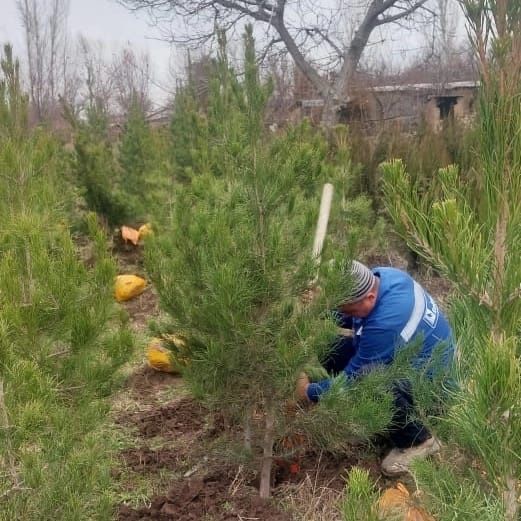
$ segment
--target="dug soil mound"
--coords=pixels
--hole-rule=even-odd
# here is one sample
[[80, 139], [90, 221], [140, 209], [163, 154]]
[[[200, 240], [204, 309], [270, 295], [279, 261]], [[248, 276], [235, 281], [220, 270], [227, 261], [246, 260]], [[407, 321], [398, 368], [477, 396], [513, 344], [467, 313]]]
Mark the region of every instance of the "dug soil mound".
[[145, 439], [152, 438], [157, 436], [168, 437], [175, 440], [178, 436], [189, 433], [196, 436], [203, 431], [206, 422], [205, 419], [207, 412], [203, 407], [198, 404], [191, 398], [185, 397], [170, 403], [151, 410], [127, 414], [118, 418], [117, 422], [125, 425], [132, 426], [137, 428], [141, 437]]
[[172, 483], [167, 493], [153, 499], [150, 506], [137, 509], [132, 509], [121, 505], [118, 514], [119, 521], [157, 520], [198, 521], [204, 519], [212, 519], [212, 521], [235, 521], [239, 519], [254, 519], [276, 521], [291, 521], [291, 514], [281, 511], [273, 502], [261, 500], [258, 496], [258, 491], [252, 487], [242, 486], [234, 489], [234, 473], [224, 470], [212, 472], [202, 477], [196, 477]]
[[120, 457], [126, 469], [138, 473], [146, 474], [149, 473], [155, 473], [162, 469], [173, 470], [177, 469], [182, 455], [177, 450], [164, 448], [158, 449], [152, 449], [147, 446], [137, 448], [121, 450]]
[[[119, 521], [148, 520], [168, 520], [187, 521], [207, 519], [214, 521], [227, 521], [249, 519], [284, 521], [292, 519], [292, 514], [279, 506], [276, 501], [262, 501], [258, 495], [258, 480], [253, 473], [224, 462], [221, 454], [209, 448], [211, 443], [217, 439], [216, 430], [222, 434], [218, 419], [211, 418], [207, 410], [192, 399], [186, 396], [144, 411], [121, 413], [117, 421], [137, 434], [139, 446], [126, 449], [120, 453], [120, 470], [116, 475], [136, 476], [163, 477], [166, 470], [169, 477], [160, 482], [165, 491], [149, 498], [150, 504], [134, 508], [122, 503], [118, 508], [117, 517]], [[296, 486], [309, 476], [317, 488], [325, 487], [339, 491], [345, 486], [346, 470], [356, 465], [363, 465], [375, 477], [380, 476], [376, 456], [369, 457], [362, 449], [353, 451], [349, 456], [337, 456], [307, 448], [296, 458], [275, 458], [272, 476], [272, 486], [275, 497], [282, 495], [278, 492], [289, 486]]]

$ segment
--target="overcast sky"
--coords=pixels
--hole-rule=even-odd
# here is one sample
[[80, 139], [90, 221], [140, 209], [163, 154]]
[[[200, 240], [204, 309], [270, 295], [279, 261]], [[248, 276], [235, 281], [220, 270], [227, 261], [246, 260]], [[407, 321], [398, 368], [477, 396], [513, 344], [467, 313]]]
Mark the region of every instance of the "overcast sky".
[[[148, 51], [151, 60], [155, 83], [151, 93], [156, 102], [161, 103], [167, 96], [166, 90], [174, 91], [175, 83], [171, 70], [181, 72], [184, 59], [183, 50], [172, 48], [169, 43], [160, 40], [160, 33], [158, 29], [150, 25], [145, 12], [134, 13], [124, 8], [114, 0], [70, 0], [70, 8], [68, 24], [69, 33], [73, 38], [81, 34], [91, 40], [102, 41], [109, 52], [130, 44], [134, 50]], [[408, 33], [394, 31], [385, 38], [386, 42], [385, 46], [369, 46], [364, 54], [366, 60], [373, 52], [378, 60], [378, 55], [393, 67], [403, 66], [411, 55], [426, 45], [426, 38], [420, 32]], [[8, 41], [13, 44], [16, 55], [23, 60], [25, 53], [23, 41], [23, 31], [16, 0], [0, 0], [0, 45]], [[373, 37], [377, 41], [382, 35], [376, 30]], [[461, 19], [459, 33], [463, 33]], [[321, 2], [333, 0], [316, 0]]]
[[[126, 10], [114, 0], [70, 0], [70, 8], [68, 26], [70, 34], [74, 37], [81, 34], [89, 39], [103, 41], [109, 49], [114, 49], [130, 43], [133, 48], [149, 52], [155, 74], [156, 83], [167, 85], [172, 80], [168, 72], [171, 61], [176, 66], [176, 56], [179, 61], [179, 54], [171, 56], [170, 45], [166, 42], [158, 40], [159, 36], [158, 30], [148, 24], [145, 12], [138, 15]], [[10, 41], [14, 47], [16, 55], [20, 57], [24, 56], [23, 32], [16, 0], [0, 0], [0, 45]], [[154, 95], [161, 97], [156, 86]]]

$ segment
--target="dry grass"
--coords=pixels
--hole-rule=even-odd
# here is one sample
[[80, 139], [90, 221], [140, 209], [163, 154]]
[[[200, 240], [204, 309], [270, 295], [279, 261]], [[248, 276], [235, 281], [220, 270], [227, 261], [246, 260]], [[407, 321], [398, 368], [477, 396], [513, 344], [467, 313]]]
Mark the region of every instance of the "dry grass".
[[303, 481], [296, 485], [292, 484], [283, 485], [279, 489], [277, 493], [285, 505], [295, 516], [299, 521], [342, 521], [342, 517], [339, 509], [339, 502], [343, 496], [343, 492], [330, 487], [328, 482], [324, 484], [322, 479], [319, 479], [321, 462], [319, 458], [316, 470], [311, 474], [307, 474]]

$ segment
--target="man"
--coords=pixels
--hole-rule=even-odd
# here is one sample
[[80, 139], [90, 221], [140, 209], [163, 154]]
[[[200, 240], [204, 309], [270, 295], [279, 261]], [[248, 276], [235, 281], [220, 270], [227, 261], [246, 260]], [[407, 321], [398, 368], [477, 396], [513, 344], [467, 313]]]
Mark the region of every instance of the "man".
[[[394, 360], [397, 350], [410, 342], [421, 342], [419, 351], [412, 361], [413, 368], [422, 368], [430, 361], [437, 347], [441, 345], [442, 349], [441, 363], [446, 367], [452, 362], [454, 347], [450, 325], [433, 299], [423, 288], [406, 273], [397, 269], [384, 267], [371, 270], [359, 262], [353, 261], [351, 269], [353, 289], [339, 308], [339, 325], [352, 331], [354, 335], [342, 337], [323, 365], [330, 374], [337, 374], [343, 371], [348, 378], [354, 378], [370, 371], [372, 367], [390, 364]], [[389, 429], [389, 435], [394, 447], [382, 462], [382, 470], [385, 475], [393, 476], [406, 472], [413, 458], [428, 456], [439, 451], [440, 445], [424, 425], [414, 418], [414, 404], [409, 381], [396, 381], [393, 387], [395, 414]], [[297, 385], [298, 398], [315, 402], [330, 388], [330, 380], [312, 383], [303, 375]]]

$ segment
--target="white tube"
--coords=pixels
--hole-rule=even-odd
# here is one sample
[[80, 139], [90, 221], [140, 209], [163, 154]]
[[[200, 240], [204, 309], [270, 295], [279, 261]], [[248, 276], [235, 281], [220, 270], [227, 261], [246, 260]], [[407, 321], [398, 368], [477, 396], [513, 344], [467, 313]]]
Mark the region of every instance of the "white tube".
[[319, 216], [314, 240], [312, 256], [317, 266], [320, 266], [320, 258], [327, 230], [333, 194], [333, 185], [330, 183], [326, 183], [323, 188], [320, 206]]

